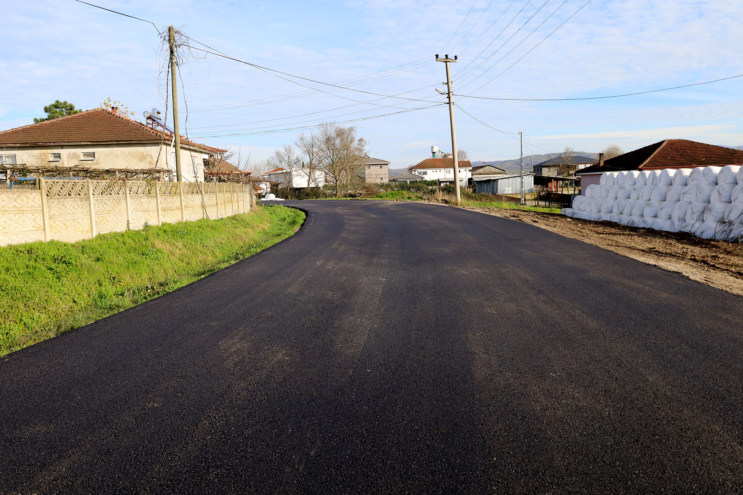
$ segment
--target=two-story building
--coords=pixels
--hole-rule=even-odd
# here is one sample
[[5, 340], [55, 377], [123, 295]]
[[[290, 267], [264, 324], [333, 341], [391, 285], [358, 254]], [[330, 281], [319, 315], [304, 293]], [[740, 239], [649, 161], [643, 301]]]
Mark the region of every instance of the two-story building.
[[[454, 177], [453, 158], [429, 158], [422, 161], [412, 168], [411, 172], [420, 176], [425, 180], [434, 180], [440, 183], [454, 183]], [[460, 185], [464, 187], [469, 184], [472, 174], [472, 166], [470, 161], [466, 160], [458, 162]]]
[[373, 158], [366, 156], [364, 158], [364, 168], [358, 172], [360, 173], [366, 183], [385, 183], [389, 182], [389, 161]]

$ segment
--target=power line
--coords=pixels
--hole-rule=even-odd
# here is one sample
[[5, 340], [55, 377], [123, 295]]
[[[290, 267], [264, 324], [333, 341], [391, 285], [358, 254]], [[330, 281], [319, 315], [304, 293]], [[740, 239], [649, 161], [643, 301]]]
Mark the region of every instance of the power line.
[[[237, 136], [263, 134], [286, 132], [291, 132], [299, 130], [304, 130], [313, 129], [322, 124], [317, 124], [315, 125], [303, 126], [290, 128], [274, 129], [264, 131], [223, 134], [212, 134], [196, 136], [194, 138], [205, 138], [220, 137]], [[416, 111], [429, 109], [446, 105], [445, 103], [440, 103], [423, 107], [408, 109], [390, 113], [349, 120], [332, 122], [336, 124], [341, 124], [365, 121], [395, 115]]]
[[550, 37], [557, 31], [588, 5], [593, 0], [587, 0], [581, 7], [556, 28], [546, 36], [538, 43], [508, 67], [492, 79], [483, 85], [476, 89], [473, 93], [478, 91], [484, 87], [492, 82], [514, 66], [539, 46]]
[[[462, 108], [460, 104], [456, 103], [454, 104], [467, 115], [479, 123], [488, 128], [508, 136], [515, 140], [519, 141], [519, 138], [513, 137], [522, 133], [517, 132], [514, 133], [505, 131], [495, 128], [475, 117]], [[532, 143], [526, 142], [526, 144], [539, 149], [548, 153], [552, 153], [544, 149]]]
[[562, 4], [561, 4], [551, 13], [533, 30], [526, 36], [520, 41], [510, 50], [487, 69], [468, 81], [460, 87], [466, 86], [470, 84], [476, 80], [481, 77], [502, 61], [512, 53], [532, 35], [537, 31], [555, 14], [566, 4], [568, 0], [564, 0]]
[[84, 4], [103, 10], [120, 15], [137, 20], [147, 23], [149, 23], [153, 25], [159, 34], [162, 34], [160, 30], [152, 21], [147, 20], [126, 14], [106, 8], [80, 0], [75, 0], [76, 2]]
[[458, 27], [447, 42], [446, 43], [442, 49], [442, 51], [446, 51], [446, 47], [449, 44], [459, 31], [464, 23], [476, 4], [478, 0], [475, 0], [470, 8], [468, 12]]
[[464, 98], [468, 98], [503, 101], [531, 101], [535, 102], [564, 101], [573, 101], [594, 100], [619, 98], [654, 93], [674, 90], [679, 89], [710, 84], [729, 80], [743, 77], [743, 74], [732, 76], [714, 80], [695, 83], [672, 87], [624, 94], [590, 97], [560, 98], [506, 98], [484, 97], [469, 95], [455, 95]]
[[487, 7], [486, 7], [475, 22], [470, 28], [468, 31], [452, 49], [453, 50], [455, 50], [466, 38], [474, 28], [479, 22], [485, 13], [487, 12], [494, 1], [495, 0], [491, 0]]
[[506, 13], [510, 8], [517, 0], [513, 0], [495, 21], [482, 33], [471, 43], [460, 52], [460, 54], [463, 53], [476, 43], [479, 39], [493, 27], [497, 24], [497, 23]]

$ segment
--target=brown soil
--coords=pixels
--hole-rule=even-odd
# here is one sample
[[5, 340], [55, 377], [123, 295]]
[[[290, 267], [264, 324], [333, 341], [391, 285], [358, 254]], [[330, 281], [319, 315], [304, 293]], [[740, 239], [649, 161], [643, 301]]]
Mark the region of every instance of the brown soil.
[[609, 222], [594, 222], [553, 214], [491, 208], [461, 207], [464, 209], [515, 220], [531, 224], [569, 238], [573, 238], [666, 270], [679, 273], [689, 278], [743, 297], [743, 244], [706, 240], [682, 233], [671, 233], [625, 226]]

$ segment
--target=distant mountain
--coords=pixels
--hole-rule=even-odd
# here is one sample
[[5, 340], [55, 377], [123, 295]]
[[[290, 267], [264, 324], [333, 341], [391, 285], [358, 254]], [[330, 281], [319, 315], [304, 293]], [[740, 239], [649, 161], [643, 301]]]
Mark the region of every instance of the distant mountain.
[[[496, 166], [504, 169], [508, 173], [515, 173], [520, 172], [520, 158], [515, 158], [515, 159], [491, 161], [472, 161], [472, 166], [484, 165], [486, 164]], [[557, 153], [538, 154], [533, 155], [533, 166], [550, 159], [561, 155], [562, 153], [557, 152]], [[524, 155], [524, 168], [525, 172], [531, 172], [532, 168], [532, 155]], [[598, 159], [598, 153], [594, 153], [580, 151], [572, 153], [575, 155], [592, 157]]]
[[407, 170], [407, 168], [389, 168], [389, 175], [392, 176], [400, 175], [406, 172]]

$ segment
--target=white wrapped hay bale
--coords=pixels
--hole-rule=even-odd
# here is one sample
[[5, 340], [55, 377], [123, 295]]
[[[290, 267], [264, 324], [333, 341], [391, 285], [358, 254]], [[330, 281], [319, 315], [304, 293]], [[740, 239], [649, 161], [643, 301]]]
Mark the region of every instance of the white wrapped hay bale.
[[678, 227], [674, 221], [669, 219], [665, 221], [662, 230], [669, 232], [678, 232]]
[[630, 221], [632, 217], [627, 215], [619, 215], [619, 223], [622, 225], [629, 225]]
[[716, 232], [717, 228], [717, 224], [713, 222], [703, 222], [700, 226], [696, 228], [693, 232], [695, 235], [704, 239], [711, 239], [715, 237]]
[[686, 223], [686, 213], [691, 203], [685, 201], [681, 201], [676, 204], [672, 212], [671, 219], [678, 227], [679, 230], [681, 230], [683, 225]]
[[639, 199], [645, 201], [650, 201], [653, 192], [656, 187], [656, 186], [651, 185], [647, 185], [642, 188], [642, 189], [640, 193]]
[[643, 218], [657, 218], [658, 213], [660, 205], [662, 205], [662, 202], [654, 201], [648, 201], [643, 211]]
[[640, 195], [642, 191], [645, 186], [638, 185], [634, 185], [636, 186], [633, 186], [631, 191], [630, 194], [630, 199], [638, 200], [640, 199]]
[[648, 173], [646, 181], [647, 185], [652, 185], [654, 186], [658, 184], [658, 179], [660, 172], [656, 170], [653, 170]]
[[572, 204], [572, 209], [576, 210], [580, 210], [582, 203], [586, 200], [585, 196], [584, 196], [579, 195], [574, 197]]
[[743, 203], [736, 203], [731, 204], [725, 213], [724, 220], [730, 223], [735, 224], [743, 224]]
[[686, 217], [685, 219], [687, 224], [692, 224], [698, 222], [703, 222], [705, 209], [707, 205], [701, 203], [691, 202], [686, 210]]
[[611, 213], [603, 213], [602, 211], [601, 216], [601, 221], [611, 221]]
[[706, 206], [705, 204], [703, 220], [706, 222], [718, 222], [722, 220], [730, 204], [720, 203], [712, 203]]
[[677, 202], [681, 200], [682, 193], [685, 186], [678, 185], [674, 185], [669, 188], [666, 195], [666, 201], [670, 201]]
[[644, 186], [648, 185], [647, 181], [647, 177], [650, 173], [647, 171], [640, 171], [636, 177], [636, 181], [635, 185], [638, 186]]
[[688, 178], [692, 170], [693, 169], [677, 169], [673, 175], [673, 186], [686, 186], [688, 183]]
[[696, 167], [691, 170], [688, 176], [687, 183], [689, 185], [695, 186], [699, 183], [702, 177], [703, 167]]
[[604, 199], [608, 198], [609, 197], [609, 193], [611, 186], [602, 186], [601, 191], [601, 198]]
[[735, 224], [728, 235], [728, 240], [732, 242], [743, 242], [743, 224]]
[[636, 185], [637, 178], [639, 174], [639, 171], [627, 171], [626, 173], [625, 171], [624, 181], [624, 185], [632, 186]]
[[731, 202], [739, 202], [743, 203], [743, 182], [735, 186], [731, 195]]
[[599, 186], [595, 184], [592, 184], [587, 187], [586, 192], [586, 197], [590, 198], [594, 198], [595, 197], [595, 193], [599, 188]]
[[604, 214], [608, 213], [609, 214], [613, 212], [614, 200], [607, 198], [602, 201], [601, 208], [601, 213]]
[[727, 165], [722, 168], [718, 175], [718, 184], [731, 184], [735, 185], [739, 183], [737, 178], [739, 171], [740, 173], [741, 166], [733, 165]]
[[632, 199], [628, 199], [625, 203], [622, 211], [621, 214], [625, 216], [632, 216], [632, 212], [637, 201], [637, 200]]
[[625, 185], [620, 187], [617, 193], [617, 199], [629, 199], [631, 195], [633, 186]]
[[573, 217], [574, 215], [574, 210], [570, 208], [565, 208], [561, 210], [561, 214], [569, 217]]
[[738, 184], [739, 184], [743, 183], [743, 167], [741, 167], [737, 174], [737, 180]]
[[646, 201], [641, 200], [637, 200], [634, 204], [632, 211], [632, 216], [635, 217], [643, 217], [645, 207], [647, 206], [648, 202]]
[[705, 183], [711, 186], [716, 186], [718, 183], [718, 174], [722, 171], [722, 167], [713, 166], [709, 166], [702, 169], [702, 176], [700, 179], [700, 183]]
[[635, 227], [644, 228], [644, 219], [643, 217], [635, 216], [634, 215], [629, 217], [629, 220], [627, 224], [628, 226]]
[[676, 171], [675, 169], [664, 169], [660, 171], [658, 177], [656, 185], [660, 186], [669, 186], [673, 185], [673, 178]]
[[591, 213], [600, 213], [601, 209], [601, 200], [595, 198], [591, 200]]
[[624, 185], [625, 185], [625, 180], [626, 172], [621, 171], [617, 173], [615, 181], [615, 185], [620, 186], [620, 187]]
[[627, 200], [625, 199], [619, 199], [615, 200], [613, 212], [619, 215], [623, 214], [622, 213]]
[[691, 203], [694, 199], [696, 189], [696, 185], [688, 184], [690, 185], [685, 186], [682, 192], [680, 200], [689, 203]]
[[656, 230], [665, 230], [665, 224], [667, 220], [657, 219], [659, 218], [653, 218], [652, 221], [650, 228], [652, 228]]
[[732, 194], [734, 190], [737, 185], [732, 184], [728, 183], [722, 183], [715, 186], [710, 198], [710, 203], [721, 203], [728, 204], [732, 202]]
[[621, 216], [615, 213], [612, 213], [610, 216], [610, 221], [615, 223], [619, 223], [619, 217]]
[[645, 217], [643, 217], [639, 226], [643, 228], [652, 228], [652, 225], [655, 220], [657, 220], [657, 218]]
[[710, 202], [711, 196], [715, 186], [704, 183], [701, 179], [700, 182], [695, 186], [692, 198], [692, 202], [707, 204], [711, 203]]
[[609, 187], [607, 198], [610, 199], [616, 200], [618, 197], [618, 191], [619, 193], [620, 186], [615, 185]]
[[661, 186], [659, 185], [654, 188], [651, 194], [650, 201], [659, 201], [661, 202], [666, 201], [668, 191], [670, 190], [670, 186]]
[[669, 201], [665, 201], [660, 205], [658, 209], [657, 218], [664, 220], [670, 220], [674, 209], [677, 202]]
[[606, 179], [606, 186], [611, 186], [609, 187], [616, 185], [616, 177], [617, 173], [615, 172], [609, 172], [605, 174], [607, 175]]
[[605, 171], [604, 173], [602, 173], [599, 179], [599, 185], [604, 186], [608, 183], [607, 182], [608, 175]]

